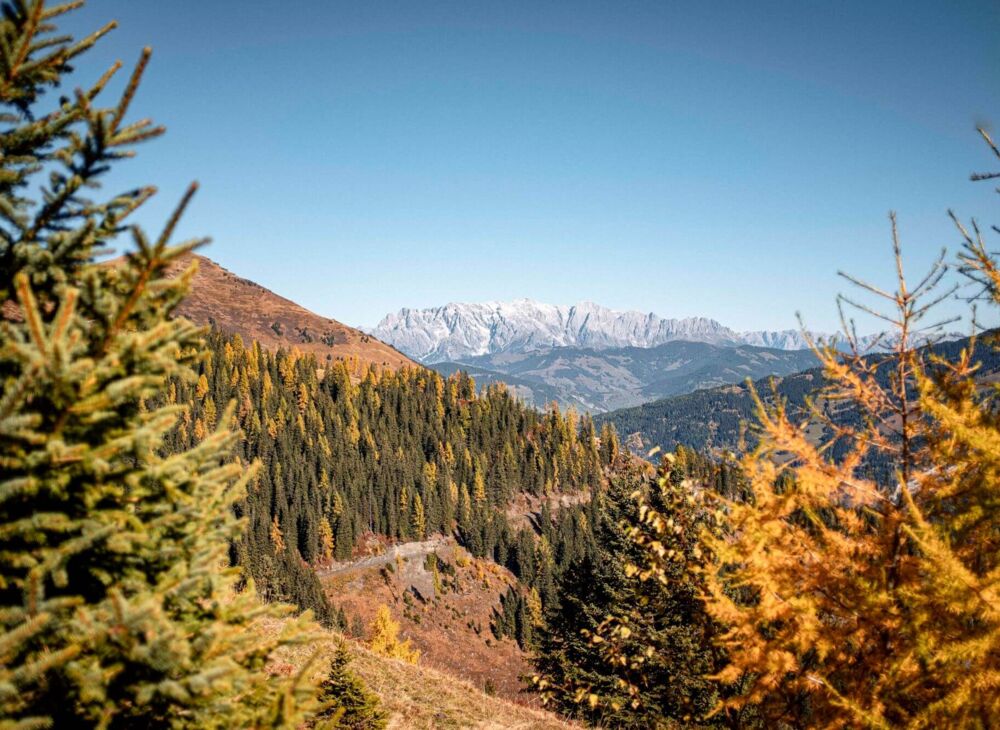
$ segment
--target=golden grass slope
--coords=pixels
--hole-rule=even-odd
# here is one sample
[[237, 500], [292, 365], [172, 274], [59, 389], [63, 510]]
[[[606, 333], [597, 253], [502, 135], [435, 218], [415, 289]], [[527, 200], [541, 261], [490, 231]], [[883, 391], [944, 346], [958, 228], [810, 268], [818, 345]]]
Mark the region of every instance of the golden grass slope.
[[[356, 642], [348, 640], [352, 658], [351, 667], [380, 698], [389, 715], [388, 730], [564, 730], [577, 727], [551, 714], [488, 695], [475, 686], [446, 673], [419, 664], [415, 665], [378, 656]], [[283, 650], [269, 670], [284, 675], [296, 674], [304, 664], [315, 655], [311, 670], [318, 676], [325, 672], [339, 635], [328, 631], [330, 641], [309, 647], [302, 646]], [[280, 631], [283, 621], [274, 619], [265, 619], [258, 623], [257, 630], [276, 633]]]
[[336, 360], [353, 360], [361, 364], [393, 369], [420, 366], [392, 347], [361, 331], [337, 321], [316, 314], [252, 281], [239, 277], [204, 256], [191, 253], [172, 268], [177, 273], [193, 259], [198, 262], [198, 271], [193, 280], [190, 292], [178, 309], [179, 313], [197, 324], [212, 325], [225, 332], [240, 335], [248, 345], [255, 340], [267, 349], [292, 348], [315, 355], [320, 368]]

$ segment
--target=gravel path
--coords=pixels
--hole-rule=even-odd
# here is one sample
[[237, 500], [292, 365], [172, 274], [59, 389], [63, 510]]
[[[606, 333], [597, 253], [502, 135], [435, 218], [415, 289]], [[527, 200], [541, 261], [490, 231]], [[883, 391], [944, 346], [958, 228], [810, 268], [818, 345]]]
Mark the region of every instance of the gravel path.
[[395, 562], [397, 558], [404, 559], [422, 558], [450, 544], [450, 538], [440, 537], [431, 540], [405, 543], [390, 547], [382, 554], [367, 557], [351, 562], [335, 564], [328, 568], [317, 570], [317, 575], [321, 578], [331, 577], [354, 570], [371, 568]]

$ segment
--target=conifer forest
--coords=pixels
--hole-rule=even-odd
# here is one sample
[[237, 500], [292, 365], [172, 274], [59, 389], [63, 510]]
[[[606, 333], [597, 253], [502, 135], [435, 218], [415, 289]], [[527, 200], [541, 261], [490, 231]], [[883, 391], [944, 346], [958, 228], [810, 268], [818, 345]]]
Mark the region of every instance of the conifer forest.
[[[997, 256], [1000, 152], [986, 112], [997, 110], [996, 6], [892, 8], [627, 4], [390, 4], [2, 0], [0, 33], [0, 730], [47, 728], [396, 728], [849, 729], [1000, 728], [1000, 261]], [[864, 226], [899, 196], [901, 211]]]

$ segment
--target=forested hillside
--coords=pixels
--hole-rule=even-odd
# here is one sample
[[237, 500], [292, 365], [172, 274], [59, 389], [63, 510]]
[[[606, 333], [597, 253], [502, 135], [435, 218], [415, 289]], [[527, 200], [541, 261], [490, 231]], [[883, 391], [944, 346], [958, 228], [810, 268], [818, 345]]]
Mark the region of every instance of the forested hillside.
[[[152, 54], [144, 47], [126, 80], [119, 62], [67, 85], [78, 59], [118, 25], [110, 21], [79, 36], [59, 26], [82, 2], [0, 0], [0, 636], [0, 730], [67, 728], [195, 730], [376, 730], [416, 728], [559, 728], [570, 722], [628, 730], [1000, 728], [1000, 345], [997, 332], [927, 348], [927, 335], [950, 322], [933, 311], [942, 303], [1000, 308], [1000, 267], [983, 226], [951, 215], [962, 248], [952, 262], [943, 252], [922, 278], [908, 280], [896, 216], [889, 214], [896, 283], [884, 288], [844, 274], [869, 300], [840, 297], [841, 307], [876, 316], [893, 327], [882, 354], [858, 354], [864, 341], [845, 323], [844, 348], [815, 351], [822, 367], [775, 379], [711, 389], [594, 419], [571, 410], [531, 408], [500, 382], [480, 387], [466, 374], [433, 372], [334, 320], [319, 317], [192, 254], [208, 239], [173, 240], [199, 185], [190, 183], [155, 237], [134, 223], [134, 214], [157, 194], [151, 185], [97, 195], [111, 170], [165, 130], [131, 109]], [[615, 350], [621, 370], [667, 390], [768, 366], [769, 349], [704, 366], [701, 346], [675, 342], [651, 359]], [[591, 345], [623, 323], [588, 306], [566, 317], [549, 307], [557, 331]], [[648, 317], [649, 334], [718, 330], [712, 321], [665, 322]], [[449, 343], [502, 334], [481, 317], [470, 327], [446, 327]], [[547, 353], [521, 361], [556, 378], [565, 363]], [[267, 57], [288, 92], [308, 76]], [[285, 15], [274, 14], [260, 39], [277, 51]], [[253, 73], [249, 73], [262, 106], [286, 108]], [[279, 187], [260, 156], [251, 161], [271, 193]], [[520, 307], [532, 349], [538, 308]], [[260, 211], [288, 211], [275, 199], [251, 198]], [[996, 164], [1000, 151], [986, 129], [978, 130]], [[126, 232], [131, 237], [120, 260], [107, 258]], [[1000, 180], [997, 171], [973, 174], [972, 180]], [[233, 44], [249, 41], [232, 21]], [[484, 66], [468, 63], [482, 87]]]
[[510, 524], [504, 510], [515, 496], [591, 490], [601, 485], [604, 468], [613, 457], [610, 432], [602, 449], [591, 418], [552, 410], [541, 413], [523, 405], [500, 385], [477, 394], [473, 380], [460, 373], [447, 378], [422, 368], [404, 368], [397, 371], [369, 368], [357, 382], [348, 363], [337, 362], [321, 370], [314, 356], [281, 349], [272, 352], [239, 337], [210, 333], [195, 381], [174, 380], [168, 385], [167, 402], [189, 404], [167, 447], [173, 451], [198, 444], [215, 426], [225, 403], [235, 401], [237, 419], [244, 433], [236, 452], [244, 465], [259, 459], [261, 466], [239, 511], [247, 517], [247, 533], [235, 551], [266, 597], [290, 599], [333, 620], [309, 565], [350, 558], [363, 534], [405, 541], [454, 532], [475, 556], [490, 556], [501, 564], [518, 564], [518, 550], [535, 550]]

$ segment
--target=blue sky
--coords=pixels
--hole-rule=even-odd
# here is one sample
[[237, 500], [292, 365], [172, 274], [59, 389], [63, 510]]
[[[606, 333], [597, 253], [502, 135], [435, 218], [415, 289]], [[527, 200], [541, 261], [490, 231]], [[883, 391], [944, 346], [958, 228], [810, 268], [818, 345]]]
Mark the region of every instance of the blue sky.
[[77, 33], [115, 17], [122, 25], [78, 66], [80, 85], [117, 57], [131, 63], [145, 43], [154, 47], [153, 60], [134, 109], [167, 125], [168, 133], [108, 181], [114, 187], [153, 181], [162, 193], [141, 220], [154, 228], [192, 178], [203, 185], [181, 232], [213, 236], [207, 256], [329, 317], [366, 325], [403, 306], [528, 297], [560, 304], [586, 300], [668, 316], [708, 315], [738, 329], [793, 327], [798, 310], [815, 329], [835, 328], [839, 267], [888, 285], [892, 274], [887, 211], [897, 210], [909, 264], [916, 273], [939, 249], [958, 243], [945, 209], [995, 222], [998, 202], [989, 185], [968, 183], [968, 174], [992, 162], [973, 130], [976, 123], [1000, 124], [1000, 3], [889, 2], [685, 3], [401, 2], [92, 0], [67, 23]]

